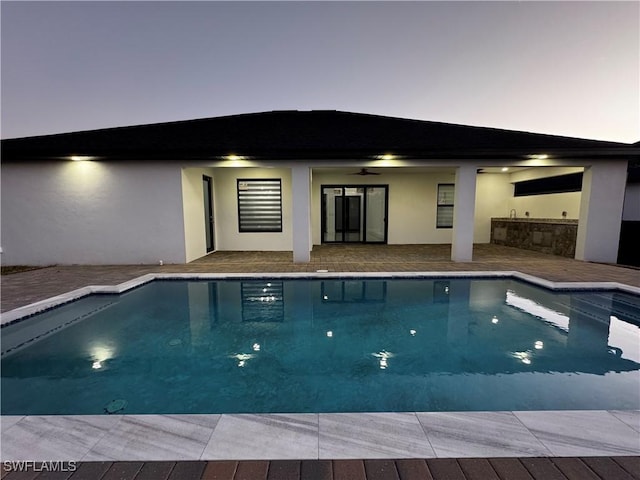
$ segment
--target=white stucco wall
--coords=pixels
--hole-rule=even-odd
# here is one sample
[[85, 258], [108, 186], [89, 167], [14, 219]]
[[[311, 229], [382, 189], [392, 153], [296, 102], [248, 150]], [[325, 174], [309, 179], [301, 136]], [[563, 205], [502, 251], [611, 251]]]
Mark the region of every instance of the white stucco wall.
[[491, 230], [491, 217], [507, 217], [509, 213], [510, 203], [513, 197], [513, 186], [510, 182], [510, 178], [508, 174], [488, 173], [477, 174], [474, 234], [474, 243], [489, 243]]
[[291, 214], [292, 222], [292, 237], [293, 259], [295, 263], [305, 263], [310, 261], [310, 252], [312, 248], [310, 216], [311, 212], [311, 170], [305, 165], [300, 165], [291, 167], [292, 187], [292, 210]]
[[[175, 162], [51, 162], [2, 164], [2, 261], [3, 265], [98, 264], [182, 263], [206, 255], [202, 185], [202, 174], [213, 177], [216, 250], [248, 250], [289, 251], [293, 250], [292, 193], [292, 178], [289, 166], [247, 168], [221, 167]], [[351, 174], [355, 168], [344, 168], [345, 173], [314, 168], [312, 172], [311, 201], [312, 244], [321, 244], [321, 185], [389, 185], [388, 244], [451, 243], [452, 229], [436, 229], [436, 197], [438, 183], [455, 183], [454, 169], [437, 168], [418, 173], [397, 168], [378, 169], [383, 175], [363, 177]], [[581, 192], [513, 198], [513, 182], [579, 171], [583, 168], [541, 167], [508, 174], [477, 174], [474, 232], [474, 243], [490, 242], [490, 217], [505, 217], [513, 207], [520, 218], [528, 210], [531, 217], [560, 218], [562, 211], [568, 211], [568, 218], [579, 218]], [[283, 228], [282, 233], [238, 233], [236, 181], [240, 178], [278, 178], [282, 180]], [[640, 186], [628, 188], [624, 219], [640, 219]]]
[[563, 210], [567, 212], [567, 219], [579, 219], [581, 192], [568, 192], [563, 193], [514, 197], [509, 201], [509, 208], [515, 210], [517, 217], [524, 218], [527, 211], [530, 218], [550, 218], [561, 219]]
[[[528, 210], [530, 218], [562, 218], [562, 212], [566, 210], [568, 219], [578, 219], [580, 211], [581, 192], [569, 192], [553, 194], [535, 195], [519, 197], [512, 197], [509, 202], [509, 208], [506, 217], [511, 209], [515, 209], [517, 217], [524, 218]], [[562, 175], [581, 172], [585, 169], [581, 167], [541, 167], [528, 169], [512, 173], [509, 176], [512, 183], [529, 180]]]
[[319, 169], [313, 171], [312, 200], [312, 231], [313, 245], [321, 244], [321, 185], [389, 185], [388, 244], [445, 244], [451, 242], [452, 229], [436, 229], [436, 207], [437, 185], [441, 183], [455, 183], [455, 174], [438, 171], [431, 173], [403, 173], [401, 169], [378, 170], [383, 174], [376, 176], [365, 176], [349, 175], [354, 169], [345, 169], [345, 173], [325, 172]]
[[185, 254], [186, 263], [206, 255], [206, 240], [204, 212], [204, 208], [203, 175], [213, 178], [215, 171], [211, 168], [186, 168], [181, 170], [182, 190], [183, 201], [182, 201], [184, 220]]
[[2, 261], [3, 265], [96, 264], [128, 264], [185, 262], [185, 257], [180, 168], [169, 163], [109, 162], [92, 161], [88, 162], [57, 161], [53, 162], [3, 163], [1, 197], [2, 229], [1, 233]]
[[[235, 168], [229, 167], [227, 168], [215, 168], [213, 173], [214, 195], [214, 213], [216, 224], [216, 249], [231, 251], [250, 251], [254, 250], [271, 251], [292, 251], [292, 227], [291, 168]], [[283, 232], [255, 233], [240, 233], [238, 223], [237, 184], [237, 180], [242, 178], [281, 179], [282, 197], [282, 220]]]
[[562, 212], [566, 210], [568, 219], [579, 219], [581, 192], [574, 192], [517, 197], [513, 196], [515, 182], [584, 171], [582, 167], [538, 167], [511, 173], [485, 173], [477, 175], [476, 208], [474, 238], [474, 243], [489, 243], [490, 237], [491, 217], [508, 217], [513, 208], [518, 218], [525, 218], [525, 212], [529, 212], [531, 218], [562, 218]]
[[475, 205], [477, 186], [477, 167], [474, 165], [462, 165], [456, 170], [455, 181], [454, 203], [453, 226], [451, 249], [451, 260], [458, 262], [472, 261], [473, 257], [473, 248], [475, 217]]
[[576, 243], [576, 259], [590, 261], [615, 263], [617, 258], [627, 175], [627, 162], [614, 161], [603, 163], [595, 164], [585, 168], [582, 187], [582, 193], [580, 209], [580, 221], [578, 227]]

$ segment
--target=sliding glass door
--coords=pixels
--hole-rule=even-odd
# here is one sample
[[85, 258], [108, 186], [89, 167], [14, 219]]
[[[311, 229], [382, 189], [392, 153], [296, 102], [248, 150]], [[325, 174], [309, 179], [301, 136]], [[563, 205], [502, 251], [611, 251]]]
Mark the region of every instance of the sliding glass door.
[[387, 212], [388, 186], [366, 186], [332, 185], [322, 187], [322, 243], [347, 243], [387, 243]]

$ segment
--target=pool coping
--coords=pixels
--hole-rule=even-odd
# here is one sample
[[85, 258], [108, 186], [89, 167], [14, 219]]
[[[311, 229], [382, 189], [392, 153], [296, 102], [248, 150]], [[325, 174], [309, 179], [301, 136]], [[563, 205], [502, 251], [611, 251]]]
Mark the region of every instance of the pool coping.
[[[123, 460], [217, 460], [379, 458], [426, 458], [564, 456], [640, 455], [640, 410], [568, 410], [553, 411], [344, 413], [286, 414], [150, 415], [102, 415], [0, 416], [3, 445], [0, 458], [4, 460], [62, 461]], [[310, 279], [337, 278], [512, 278], [553, 290], [616, 290], [640, 296], [640, 288], [616, 282], [554, 282], [515, 271], [411, 272], [317, 272], [258, 273], [150, 273], [114, 286], [95, 285], [81, 288], [3, 313], [0, 323], [4, 326], [94, 293], [120, 294], [155, 280], [205, 280], [273, 278]]]
[[2, 450], [0, 457], [3, 461], [68, 461], [251, 460], [389, 458], [538, 457], [637, 456], [640, 452], [640, 410], [558, 410], [552, 411], [349, 413], [173, 415], [84, 415], [0, 416], [2, 427]]
[[152, 415], [2, 416], [2, 461], [79, 461], [242, 460], [412, 458], [640, 456], [640, 410], [567, 410], [560, 411], [438, 412], [279, 414]]
[[268, 278], [279, 279], [311, 279], [334, 278], [377, 278], [381, 279], [404, 278], [512, 278], [555, 291], [568, 290], [595, 290], [620, 291], [640, 296], [640, 288], [617, 282], [555, 282], [517, 271], [502, 271], [418, 272], [336, 272], [320, 270], [315, 272], [244, 273], [151, 273], [143, 275], [117, 285], [92, 285], [81, 288], [5, 312], [0, 314], [0, 326], [5, 326], [27, 318], [34, 315], [93, 294], [121, 294], [155, 280], [211, 280]]

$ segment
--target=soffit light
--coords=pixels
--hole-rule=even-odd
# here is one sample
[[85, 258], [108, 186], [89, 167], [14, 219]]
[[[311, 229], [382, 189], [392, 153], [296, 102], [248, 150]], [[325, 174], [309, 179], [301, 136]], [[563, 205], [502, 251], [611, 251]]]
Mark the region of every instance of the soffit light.
[[394, 155], [393, 153], [382, 153], [378, 155], [373, 155], [369, 158], [372, 158], [376, 160], [396, 160], [399, 158], [398, 155]]
[[225, 160], [234, 161], [245, 160], [247, 157], [234, 154], [230, 154], [223, 157]]
[[531, 154], [526, 156], [529, 157], [527, 158], [534, 160], [541, 160], [548, 159], [549, 157], [549, 155], [545, 154]]
[[502, 167], [501, 170], [502, 172], [506, 172], [510, 169], [507, 167]]
[[73, 155], [69, 157], [70, 160], [75, 161], [88, 161], [93, 159], [96, 157], [81, 155]]

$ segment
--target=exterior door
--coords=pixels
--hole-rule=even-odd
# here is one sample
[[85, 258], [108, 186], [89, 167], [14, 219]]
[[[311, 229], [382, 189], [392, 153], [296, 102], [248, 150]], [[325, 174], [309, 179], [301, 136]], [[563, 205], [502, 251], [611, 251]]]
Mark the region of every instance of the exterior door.
[[365, 225], [365, 241], [369, 243], [387, 243], [387, 220], [388, 210], [387, 206], [388, 194], [387, 186], [366, 187], [365, 203], [366, 202], [364, 225]]
[[322, 243], [333, 243], [356, 242], [363, 243], [387, 243], [387, 210], [388, 186], [359, 186], [343, 185], [327, 186], [321, 186], [322, 190], [321, 216], [322, 220]]
[[206, 248], [207, 253], [213, 251], [215, 247], [214, 234], [215, 231], [214, 226], [213, 201], [212, 182], [212, 178], [207, 176], [203, 176], [203, 191], [204, 213]]
[[361, 241], [361, 197], [353, 195], [335, 197], [335, 231], [342, 236], [343, 241]]

